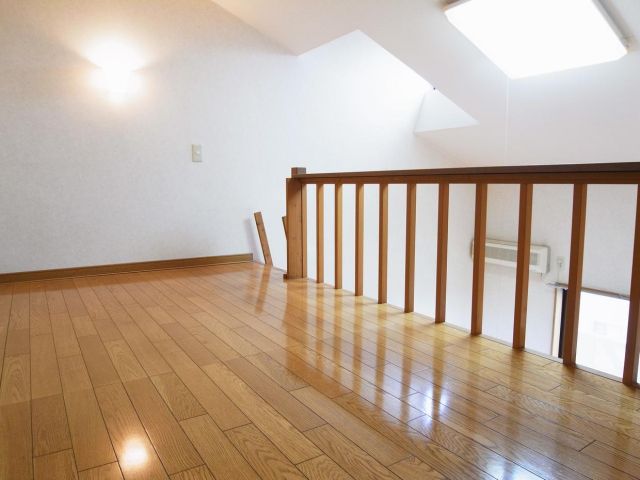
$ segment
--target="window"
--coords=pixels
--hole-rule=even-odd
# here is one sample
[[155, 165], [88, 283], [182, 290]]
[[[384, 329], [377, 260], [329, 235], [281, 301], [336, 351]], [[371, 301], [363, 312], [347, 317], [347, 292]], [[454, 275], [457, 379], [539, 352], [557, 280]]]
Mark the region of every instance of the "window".
[[[622, 296], [589, 290], [583, 290], [581, 294], [576, 363], [582, 366], [618, 377], [622, 377], [623, 370], [629, 309], [629, 300]], [[563, 288], [562, 293], [563, 300], [562, 302], [560, 323], [563, 325], [566, 311], [566, 298], [567, 290]], [[561, 335], [557, 335], [555, 340], [559, 348], [559, 357], [562, 357], [561, 346]]]

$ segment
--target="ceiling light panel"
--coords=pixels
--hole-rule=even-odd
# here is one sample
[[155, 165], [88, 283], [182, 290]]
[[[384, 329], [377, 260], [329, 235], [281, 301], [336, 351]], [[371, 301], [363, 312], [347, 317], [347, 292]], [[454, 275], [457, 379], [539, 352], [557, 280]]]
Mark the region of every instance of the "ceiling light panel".
[[617, 31], [600, 5], [594, 0], [462, 0], [447, 6], [445, 13], [450, 22], [511, 78], [520, 78], [617, 60], [627, 53], [627, 48], [620, 39]]

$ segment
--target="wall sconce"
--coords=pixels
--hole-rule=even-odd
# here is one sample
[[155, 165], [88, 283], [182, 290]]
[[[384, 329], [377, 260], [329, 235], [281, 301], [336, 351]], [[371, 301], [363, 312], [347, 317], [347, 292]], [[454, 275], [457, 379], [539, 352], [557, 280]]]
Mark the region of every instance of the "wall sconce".
[[109, 99], [115, 103], [120, 103], [126, 100], [139, 91], [141, 86], [141, 78], [136, 72], [142, 65], [140, 58], [133, 49], [121, 41], [113, 40], [108, 40], [95, 45], [90, 53], [89, 58], [98, 68], [94, 73], [92, 78], [94, 86], [104, 91]]

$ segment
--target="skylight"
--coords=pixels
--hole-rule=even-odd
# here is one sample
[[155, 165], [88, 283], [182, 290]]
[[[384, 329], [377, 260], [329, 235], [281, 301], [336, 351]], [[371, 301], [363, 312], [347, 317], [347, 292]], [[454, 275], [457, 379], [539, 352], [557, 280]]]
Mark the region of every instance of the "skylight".
[[615, 28], [597, 0], [460, 0], [447, 7], [445, 13], [450, 22], [512, 79], [559, 71], [616, 60], [627, 54], [627, 49], [621, 41]]

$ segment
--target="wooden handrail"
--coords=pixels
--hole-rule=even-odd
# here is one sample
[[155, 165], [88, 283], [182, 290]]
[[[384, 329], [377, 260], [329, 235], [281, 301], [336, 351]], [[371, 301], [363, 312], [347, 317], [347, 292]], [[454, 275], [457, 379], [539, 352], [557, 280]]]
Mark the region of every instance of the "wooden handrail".
[[[626, 350], [623, 383], [636, 386], [640, 351], [640, 162], [628, 163], [611, 163], [450, 168], [356, 172], [306, 173], [305, 168], [294, 168], [287, 180], [287, 279], [306, 278], [306, 185], [316, 185], [317, 235], [323, 235], [323, 211], [324, 185], [335, 185], [335, 288], [342, 288], [342, 191], [345, 184], [355, 184], [355, 293], [362, 296], [364, 275], [364, 185], [379, 184], [379, 238], [378, 303], [387, 302], [388, 190], [389, 184], [403, 184], [407, 186], [405, 273], [405, 313], [414, 310], [414, 290], [416, 233], [416, 186], [420, 184], [438, 184], [436, 299], [435, 319], [438, 324], [444, 322], [446, 314], [446, 291], [448, 250], [449, 188], [450, 184], [470, 184], [476, 186], [474, 245], [471, 315], [471, 335], [482, 334], [487, 196], [490, 184], [520, 184], [520, 197], [513, 338], [513, 348], [525, 348], [533, 188], [535, 184], [568, 184], [573, 186], [573, 210], [567, 309], [563, 335], [563, 361], [566, 366], [575, 367], [584, 245], [587, 191], [589, 184], [637, 184], [637, 211]], [[323, 281], [323, 238], [317, 238], [318, 283]]]
[[370, 184], [389, 183], [393, 184], [416, 183], [508, 183], [512, 184], [531, 183], [544, 183], [569, 184], [573, 183], [612, 184], [635, 184], [640, 182], [640, 162], [630, 162], [626, 163], [602, 163], [524, 166], [508, 166], [396, 170], [358, 172], [298, 173], [291, 176], [305, 184]]

